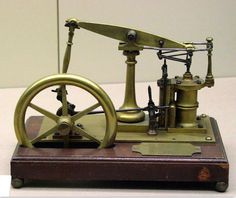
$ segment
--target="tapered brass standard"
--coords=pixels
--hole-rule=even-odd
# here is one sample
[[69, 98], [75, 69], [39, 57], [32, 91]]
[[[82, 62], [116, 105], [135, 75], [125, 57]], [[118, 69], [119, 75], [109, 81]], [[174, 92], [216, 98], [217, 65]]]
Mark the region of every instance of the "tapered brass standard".
[[[139, 108], [136, 102], [135, 87], [135, 65], [137, 62], [135, 59], [136, 56], [139, 55], [139, 51], [124, 51], [124, 55], [127, 56], [126, 64], [127, 64], [126, 82], [125, 93], [124, 103], [123, 104], [120, 108], [121, 110], [128, 109]], [[119, 121], [124, 122], [130, 123], [143, 121], [145, 117], [145, 115], [143, 111], [130, 111], [128, 112], [121, 112], [117, 113], [117, 117]]]

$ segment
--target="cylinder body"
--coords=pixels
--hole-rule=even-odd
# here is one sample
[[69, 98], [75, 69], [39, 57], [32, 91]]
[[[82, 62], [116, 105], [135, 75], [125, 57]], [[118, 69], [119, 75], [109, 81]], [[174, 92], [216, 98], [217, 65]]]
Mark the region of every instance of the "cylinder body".
[[198, 103], [197, 98], [198, 90], [199, 90], [204, 87], [204, 81], [197, 76], [193, 77], [192, 76], [190, 72], [186, 72], [181, 78], [179, 77], [176, 82], [178, 82], [175, 87], [177, 95], [176, 100], [176, 127], [191, 128], [193, 128], [198, 127], [197, 120], [197, 113]]
[[192, 90], [191, 91], [190, 86], [188, 90], [177, 90], [176, 112], [177, 123], [177, 127], [182, 127], [186, 128], [197, 127], [197, 123], [196, 120], [198, 104], [197, 99], [197, 90]]

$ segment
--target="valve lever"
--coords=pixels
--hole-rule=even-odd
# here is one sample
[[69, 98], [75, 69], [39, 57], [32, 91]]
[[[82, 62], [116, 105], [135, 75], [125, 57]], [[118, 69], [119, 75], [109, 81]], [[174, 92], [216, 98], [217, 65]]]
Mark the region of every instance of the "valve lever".
[[149, 100], [147, 108], [149, 115], [148, 113], [149, 117], [149, 127], [148, 134], [151, 135], [157, 135], [157, 129], [158, 127], [157, 118], [159, 114], [158, 112], [158, 108], [156, 107], [154, 101], [153, 103], [152, 95], [152, 91], [150, 86], [148, 86], [148, 92]]

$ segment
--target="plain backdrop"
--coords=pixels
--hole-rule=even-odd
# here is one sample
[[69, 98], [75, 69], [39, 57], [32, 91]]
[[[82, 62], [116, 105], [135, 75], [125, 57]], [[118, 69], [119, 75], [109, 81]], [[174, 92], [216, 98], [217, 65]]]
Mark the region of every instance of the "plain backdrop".
[[[236, 43], [235, 39], [236, 31], [236, 17], [235, 12], [236, 4], [236, 0], [197, 0], [137, 0], [50, 0], [23, 0], [19, 1], [15, 0], [0, 0], [0, 23], [1, 27], [0, 36], [0, 87], [24, 87], [47, 75], [57, 73], [62, 63], [67, 37], [67, 30], [64, 26], [65, 19], [75, 17], [82, 21], [109, 24], [133, 28], [166, 37], [179, 42], [190, 41], [204, 41], [208, 35], [214, 37], [213, 68], [214, 76], [219, 77], [236, 76], [236, 68], [234, 64], [236, 51]], [[69, 73], [73, 73], [84, 76], [98, 83], [111, 83], [124, 82], [126, 69], [125, 63], [125, 58], [118, 49], [118, 41], [82, 29], [76, 30]], [[148, 51], [142, 51], [137, 58], [136, 75], [136, 81], [154, 81], [160, 78], [162, 61], [158, 60], [155, 51]], [[193, 74], [205, 77], [207, 64], [207, 58], [206, 53], [196, 53], [193, 58], [192, 70]], [[182, 74], [185, 68], [183, 64], [168, 61], [169, 77]]]

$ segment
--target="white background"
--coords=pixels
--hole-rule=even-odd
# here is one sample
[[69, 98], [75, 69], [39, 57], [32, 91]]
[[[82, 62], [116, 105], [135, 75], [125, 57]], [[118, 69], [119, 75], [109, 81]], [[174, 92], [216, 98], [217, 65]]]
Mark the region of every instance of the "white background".
[[[14, 0], [0, 0], [0, 23], [1, 27], [0, 36], [0, 72], [1, 76], [0, 81], [0, 87], [23, 87], [46, 75], [58, 72], [59, 63], [58, 58], [59, 54], [61, 64], [67, 38], [67, 28], [64, 27], [64, 20], [70, 17], [75, 17], [83, 21], [109, 24], [134, 28], [169, 38], [179, 42], [190, 41], [205, 41], [206, 36], [212, 36], [214, 39], [213, 70], [215, 77], [232, 76], [236, 76], [236, 68], [234, 65], [236, 50], [236, 43], [235, 39], [236, 31], [236, 18], [235, 13], [236, 1], [232, 0], [197, 0], [178, 0], [180, 1], [168, 0], [77, 0], [33, 0], [29, 1], [25, 0], [18, 1]], [[87, 77], [99, 83], [105, 83], [124, 82], [125, 78], [125, 58], [122, 54], [122, 52], [117, 50], [119, 42], [84, 30], [78, 30], [75, 35], [70, 68], [68, 72], [79, 74]], [[160, 68], [162, 64], [157, 58], [154, 51], [144, 51], [137, 57], [138, 63], [136, 69], [136, 81], [152, 81], [157, 79], [161, 76]], [[207, 63], [205, 54], [200, 53], [194, 56], [192, 68], [193, 73], [201, 76], [205, 76]], [[177, 75], [181, 75], [184, 70], [183, 64], [169, 62], [169, 76]], [[59, 42], [60, 50], [58, 50], [58, 38]]]

